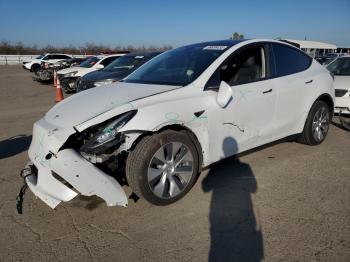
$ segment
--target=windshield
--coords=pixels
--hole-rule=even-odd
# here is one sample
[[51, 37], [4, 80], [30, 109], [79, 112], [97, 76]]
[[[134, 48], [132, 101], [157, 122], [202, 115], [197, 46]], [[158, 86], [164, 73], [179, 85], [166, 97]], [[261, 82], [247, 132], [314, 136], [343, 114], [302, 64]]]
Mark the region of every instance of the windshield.
[[101, 59], [95, 56], [93, 57], [91, 57], [86, 60], [79, 65], [81, 67], [89, 68], [93, 66], [95, 64]]
[[333, 61], [335, 59], [332, 57], [324, 57], [316, 59], [320, 64], [325, 65], [326, 65]]
[[350, 76], [350, 57], [345, 57], [347, 58], [342, 57], [344, 58], [339, 58], [327, 66], [327, 69], [332, 73], [335, 75], [345, 75]]
[[45, 56], [44, 55], [40, 55], [35, 58], [37, 59], [41, 59]]
[[128, 56], [122, 56], [113, 62], [103, 69], [103, 71], [113, 72], [118, 71], [127, 71], [132, 69], [141, 62], [144, 58], [144, 56], [130, 56], [126, 55]]
[[337, 57], [338, 55], [334, 53], [329, 53], [324, 56], [328, 57]]
[[124, 80], [125, 82], [151, 84], [172, 85], [185, 86], [193, 81], [217, 58], [229, 47], [225, 45], [216, 45], [214, 46], [203, 43], [202, 44], [198, 44], [181, 47], [164, 53], [151, 60], [143, 66], [138, 69]]

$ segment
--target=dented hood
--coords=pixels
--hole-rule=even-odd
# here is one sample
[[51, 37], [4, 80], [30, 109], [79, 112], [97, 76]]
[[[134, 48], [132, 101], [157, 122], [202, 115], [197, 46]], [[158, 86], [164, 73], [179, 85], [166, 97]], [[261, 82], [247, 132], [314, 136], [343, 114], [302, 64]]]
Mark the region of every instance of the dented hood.
[[73, 95], [57, 104], [45, 114], [45, 120], [53, 125], [65, 128], [70, 128], [82, 123], [110, 110], [138, 99], [164, 92], [179, 88], [179, 86], [158, 85], [138, 84], [119, 82], [113, 84], [87, 90]]

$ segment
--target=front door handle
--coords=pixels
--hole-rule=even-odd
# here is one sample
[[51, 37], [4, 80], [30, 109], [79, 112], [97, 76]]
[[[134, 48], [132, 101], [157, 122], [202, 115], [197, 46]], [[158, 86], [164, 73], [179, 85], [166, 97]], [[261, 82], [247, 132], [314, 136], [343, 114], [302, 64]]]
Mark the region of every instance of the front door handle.
[[272, 89], [268, 89], [270, 90], [263, 91], [263, 95], [264, 94], [272, 92]]
[[313, 82], [313, 80], [308, 80], [310, 81], [305, 82], [305, 84], [308, 84]]

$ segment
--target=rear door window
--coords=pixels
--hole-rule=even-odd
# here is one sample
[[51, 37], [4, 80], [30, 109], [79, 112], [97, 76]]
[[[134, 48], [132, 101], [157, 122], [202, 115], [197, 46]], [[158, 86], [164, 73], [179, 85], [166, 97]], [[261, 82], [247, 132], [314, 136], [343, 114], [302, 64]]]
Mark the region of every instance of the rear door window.
[[111, 63], [119, 57], [117, 56], [113, 57], [108, 57], [104, 59], [100, 62], [105, 67]]
[[72, 58], [66, 55], [56, 55], [56, 58], [54, 59], [69, 59]]
[[312, 59], [303, 52], [291, 47], [281, 44], [271, 43], [275, 63], [274, 72], [274, 76], [283, 76], [297, 73], [305, 70], [311, 65]]

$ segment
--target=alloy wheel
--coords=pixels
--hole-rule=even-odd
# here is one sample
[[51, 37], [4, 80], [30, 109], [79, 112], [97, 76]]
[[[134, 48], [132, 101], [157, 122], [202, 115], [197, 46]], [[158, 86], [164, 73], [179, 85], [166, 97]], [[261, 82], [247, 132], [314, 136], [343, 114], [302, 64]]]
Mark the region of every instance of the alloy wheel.
[[315, 140], [319, 142], [322, 141], [325, 137], [328, 131], [329, 127], [329, 122], [330, 118], [329, 111], [324, 107], [320, 107], [315, 114], [313, 119], [312, 128], [312, 133]]
[[152, 157], [148, 169], [148, 183], [153, 193], [161, 198], [172, 198], [178, 195], [185, 190], [193, 175], [193, 155], [187, 146], [180, 142], [170, 142], [160, 147]]

